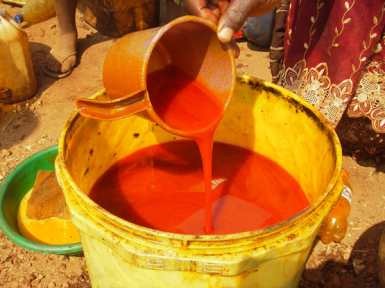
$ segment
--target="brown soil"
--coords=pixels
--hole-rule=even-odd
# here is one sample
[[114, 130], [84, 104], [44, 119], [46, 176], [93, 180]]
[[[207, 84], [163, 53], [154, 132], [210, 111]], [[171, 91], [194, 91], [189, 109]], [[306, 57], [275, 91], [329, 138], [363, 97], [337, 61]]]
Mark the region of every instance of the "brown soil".
[[[54, 18], [26, 29], [30, 39], [34, 62], [39, 81], [40, 88], [35, 98], [24, 104], [10, 107], [0, 112], [0, 181], [24, 158], [41, 149], [55, 144], [61, 129], [74, 108], [73, 102], [76, 97], [89, 95], [101, 89], [101, 72], [104, 55], [113, 41], [97, 33], [78, 17], [79, 43], [81, 56], [80, 64], [68, 78], [56, 81], [46, 77], [41, 72], [41, 67], [45, 57], [54, 43], [57, 30]], [[376, 167], [370, 162], [358, 164], [353, 158], [345, 157], [344, 165], [351, 175], [351, 180], [354, 192], [354, 198], [348, 234], [343, 243], [325, 246], [320, 243], [317, 244], [307, 264], [301, 287], [378, 287], [376, 257], [379, 234], [385, 227], [384, 193], [385, 181], [384, 167]], [[12, 244], [0, 233], [0, 287], [8, 288], [17, 287], [90, 287], [83, 257], [69, 257], [41, 254], [27, 251]], [[248, 73], [264, 79], [270, 79], [266, 53], [254, 52], [242, 46], [242, 53], [237, 65], [239, 73]], [[0, 4], [13, 12], [18, 9]]]

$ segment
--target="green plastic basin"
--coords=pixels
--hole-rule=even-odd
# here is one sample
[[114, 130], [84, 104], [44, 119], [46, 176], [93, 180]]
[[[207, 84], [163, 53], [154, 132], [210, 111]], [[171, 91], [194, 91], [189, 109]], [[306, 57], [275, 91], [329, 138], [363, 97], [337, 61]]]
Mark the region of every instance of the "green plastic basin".
[[30, 250], [48, 254], [73, 255], [78, 255], [82, 253], [81, 243], [79, 243], [64, 245], [50, 245], [38, 243], [30, 240], [21, 235], [19, 232], [17, 224], [17, 216], [19, 204], [24, 196], [32, 187], [35, 181], [38, 170], [54, 171], [54, 164], [58, 151], [57, 146], [56, 145], [41, 151], [28, 158], [18, 165], [2, 183], [0, 183], [0, 228], [3, 232], [11, 241], [17, 245]]

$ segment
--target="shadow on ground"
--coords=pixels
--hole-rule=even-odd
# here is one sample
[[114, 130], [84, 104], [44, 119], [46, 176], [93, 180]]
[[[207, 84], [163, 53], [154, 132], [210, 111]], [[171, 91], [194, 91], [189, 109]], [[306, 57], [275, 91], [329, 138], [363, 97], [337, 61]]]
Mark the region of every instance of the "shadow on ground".
[[379, 287], [378, 276], [378, 247], [381, 235], [381, 234], [385, 229], [385, 221], [373, 226], [364, 232], [354, 246], [349, 259], [346, 263], [335, 260], [327, 260], [322, 266], [315, 269], [308, 269], [304, 272], [300, 287], [305, 288], [375, 288]]
[[[50, 53], [51, 47], [39, 42], [31, 42], [30, 47], [32, 54], [32, 58], [36, 76], [38, 83], [38, 89], [35, 95], [30, 99], [24, 102], [13, 105], [8, 105], [1, 108], [0, 115], [0, 149], [8, 149], [21, 142], [37, 128], [39, 124], [39, 120], [35, 112], [35, 103], [39, 101], [42, 96], [57, 80], [45, 75], [42, 68], [46, 62], [47, 56]], [[78, 44], [79, 50], [79, 60], [85, 51], [91, 46], [111, 39], [98, 33], [94, 33], [84, 38], [80, 39]]]
[[22, 141], [30, 134], [35, 130], [38, 125], [38, 119], [34, 113], [26, 107], [19, 112], [14, 111], [2, 112], [0, 110], [0, 150], [9, 148], [18, 143]]

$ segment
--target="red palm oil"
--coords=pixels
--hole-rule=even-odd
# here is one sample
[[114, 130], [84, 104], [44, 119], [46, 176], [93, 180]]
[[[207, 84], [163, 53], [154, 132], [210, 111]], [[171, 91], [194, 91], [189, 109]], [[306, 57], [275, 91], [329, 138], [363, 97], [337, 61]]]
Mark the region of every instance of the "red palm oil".
[[208, 90], [176, 68], [169, 67], [148, 75], [147, 88], [155, 111], [161, 119], [171, 127], [187, 131], [193, 141], [176, 141], [144, 148], [115, 163], [95, 184], [90, 195], [93, 200], [112, 213], [131, 222], [158, 230], [187, 234], [222, 234], [243, 232], [263, 228], [285, 220], [306, 208], [309, 204], [299, 184], [282, 168], [273, 161], [251, 151], [235, 146], [219, 143], [213, 144], [213, 136], [216, 128], [223, 115], [224, 107]]
[[[200, 153], [194, 141], [181, 140], [148, 147], [140, 150], [115, 163], [95, 184], [90, 195], [93, 200], [112, 213], [124, 219], [137, 224], [163, 231], [187, 234], [207, 234], [204, 227], [206, 217], [205, 190]], [[309, 203], [299, 185], [290, 174], [273, 161], [263, 156], [237, 146], [220, 143], [215, 143], [213, 147], [213, 176], [210, 182], [212, 206], [212, 221], [213, 229], [210, 233], [217, 234], [234, 233], [255, 230], [269, 226], [285, 220], [306, 208]]]

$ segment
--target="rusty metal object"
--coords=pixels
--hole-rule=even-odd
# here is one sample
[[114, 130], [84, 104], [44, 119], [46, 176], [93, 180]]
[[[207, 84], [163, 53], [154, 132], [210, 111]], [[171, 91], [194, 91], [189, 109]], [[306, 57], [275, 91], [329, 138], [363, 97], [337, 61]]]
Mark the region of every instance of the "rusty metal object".
[[159, 22], [159, 1], [155, 0], [104, 0], [84, 0], [79, 3], [80, 8], [83, 12], [85, 21], [104, 35], [115, 37], [119, 37], [130, 32], [141, 30], [157, 26]]
[[187, 15], [186, 14], [186, 12], [183, 5], [182, 5], [176, 1], [164, 0], [160, 0], [160, 8], [159, 6], [160, 14], [159, 18], [160, 24], [161, 25], [163, 25], [179, 17]]

